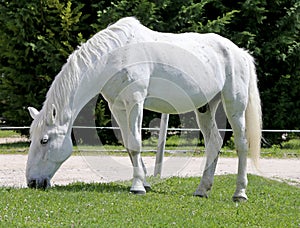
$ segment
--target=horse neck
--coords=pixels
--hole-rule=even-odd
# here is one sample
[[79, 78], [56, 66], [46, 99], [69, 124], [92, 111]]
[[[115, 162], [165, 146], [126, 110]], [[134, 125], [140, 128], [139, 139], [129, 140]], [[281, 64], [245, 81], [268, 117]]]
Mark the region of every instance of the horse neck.
[[47, 98], [44, 104], [45, 118], [49, 115], [49, 110], [52, 110], [52, 106], [55, 104], [60, 126], [61, 124], [68, 126], [69, 133], [74, 122], [81, 109], [94, 97], [99, 94], [102, 88], [109, 79], [107, 76], [108, 74], [103, 73], [103, 68], [107, 68], [107, 61], [109, 53], [129, 43], [133, 36], [134, 31], [132, 26], [127, 26], [125, 22], [125, 26], [121, 25], [113, 26], [96, 34], [71, 55], [59, 74], [55, 79], [47, 94]]
[[[128, 43], [128, 39], [123, 32], [117, 33], [116, 31], [113, 39], [108, 40], [106, 44], [106, 48], [105, 52], [101, 54], [100, 58], [98, 56], [89, 67], [80, 68], [80, 75], [79, 79], [76, 84], [76, 89], [74, 89], [74, 93], [71, 95], [72, 99], [70, 99], [71, 104], [70, 105], [72, 112], [72, 124], [81, 110], [92, 98], [99, 94], [109, 79], [110, 76], [113, 76], [110, 73], [111, 70], [107, 63], [109, 62], [109, 57], [112, 52]], [[117, 37], [121, 38], [116, 41]]]

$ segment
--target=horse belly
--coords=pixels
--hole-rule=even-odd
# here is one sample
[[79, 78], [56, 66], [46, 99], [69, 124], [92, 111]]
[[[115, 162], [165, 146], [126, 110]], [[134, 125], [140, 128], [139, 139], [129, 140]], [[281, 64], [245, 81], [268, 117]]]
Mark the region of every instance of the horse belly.
[[192, 75], [169, 66], [160, 66], [160, 69], [156, 69], [150, 79], [147, 96], [145, 100], [144, 107], [147, 109], [163, 113], [171, 113], [169, 114], [182, 113], [192, 111], [208, 103], [213, 97], [220, 92], [222, 86], [214, 80], [208, 72], [198, 71], [197, 75]]

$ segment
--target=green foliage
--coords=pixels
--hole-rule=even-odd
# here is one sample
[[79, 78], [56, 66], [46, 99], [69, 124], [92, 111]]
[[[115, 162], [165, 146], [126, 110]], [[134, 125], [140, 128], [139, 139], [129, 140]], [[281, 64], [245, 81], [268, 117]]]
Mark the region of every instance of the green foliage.
[[68, 56], [81, 41], [84, 41], [82, 34], [88, 30], [89, 35], [91, 32], [90, 28], [82, 23], [87, 16], [82, 16], [83, 4], [72, 4], [71, 1], [61, 2], [57, 0], [39, 1], [24, 1], [2, 1], [0, 8], [0, 29], [1, 33], [0, 38], [0, 57], [1, 61], [0, 70], [1, 77], [0, 90], [0, 99], [3, 113], [2, 114], [10, 125], [27, 125], [31, 122], [26, 108], [30, 105], [40, 108], [50, 84], [54, 77], [59, 71]]
[[157, 181], [153, 186], [153, 190], [145, 196], [139, 196], [128, 193], [130, 183], [126, 182], [116, 183], [96, 183], [90, 184], [76, 183], [65, 186], [57, 186], [46, 191], [27, 189], [0, 188], [0, 222], [3, 227], [27, 227], [31, 226], [50, 227], [75, 227], [79, 226], [88, 227], [197, 227], [298, 227], [300, 222], [299, 217], [299, 188], [255, 176], [249, 175], [249, 184], [248, 191], [249, 201], [245, 203], [235, 203], [231, 200], [236, 180], [235, 175], [216, 176], [213, 190], [208, 199], [191, 196], [199, 182], [199, 178], [171, 178]]
[[298, 85], [300, 84], [300, 69], [299, 65], [300, 59], [300, 36], [299, 32], [300, 26], [300, 6], [299, 1], [281, 1], [281, 11], [275, 5], [269, 5], [268, 11], [265, 13], [266, 17], [264, 21], [264, 25], [256, 35], [256, 49], [254, 53], [258, 63], [258, 70], [263, 104], [264, 120], [264, 125], [269, 128], [286, 129], [299, 129], [299, 113], [300, 105], [299, 98], [300, 90]]
[[297, 138], [290, 140], [287, 142], [282, 143], [282, 147], [287, 149], [300, 150], [300, 138], [297, 139]]

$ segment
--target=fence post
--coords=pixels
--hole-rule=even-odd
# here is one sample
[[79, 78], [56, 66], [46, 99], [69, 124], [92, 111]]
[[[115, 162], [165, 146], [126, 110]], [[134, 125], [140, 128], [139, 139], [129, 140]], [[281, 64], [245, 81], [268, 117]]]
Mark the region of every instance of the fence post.
[[154, 176], [156, 176], [160, 175], [161, 176], [163, 164], [164, 153], [166, 141], [167, 131], [168, 126], [169, 114], [164, 114], [164, 112], [161, 116], [160, 129], [159, 134], [157, 151], [156, 156], [155, 167], [154, 172]]

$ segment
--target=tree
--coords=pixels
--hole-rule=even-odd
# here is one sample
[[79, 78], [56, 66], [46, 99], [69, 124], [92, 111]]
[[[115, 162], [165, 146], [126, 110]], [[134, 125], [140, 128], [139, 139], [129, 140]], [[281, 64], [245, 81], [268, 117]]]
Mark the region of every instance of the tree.
[[[263, 107], [263, 116], [264, 128], [281, 128], [299, 129], [300, 117], [299, 85], [300, 81], [299, 59], [300, 55], [299, 27], [300, 3], [296, 0], [245, 0], [241, 1], [227, 0], [120, 0], [114, 1], [52, 0], [28, 0], [10, 1], [0, 0], [0, 91], [1, 113], [10, 125], [28, 125], [31, 121], [26, 108], [31, 105], [40, 108], [50, 84], [74, 49], [96, 32], [105, 28], [110, 24], [125, 16], [135, 16], [145, 25], [154, 30], [166, 32], [216, 32], [228, 38], [241, 47], [249, 50], [256, 60], [259, 83]], [[110, 118], [107, 109], [107, 103], [101, 102], [101, 108], [97, 108], [95, 115]], [[149, 121], [157, 114], [145, 112], [147, 116], [144, 120]], [[178, 125], [178, 117], [170, 118], [173, 127]], [[102, 120], [108, 125], [108, 121]]]
[[300, 103], [299, 99], [300, 93], [300, 76], [300, 37], [299, 33], [300, 27], [300, 2], [295, 0], [275, 0], [267, 1], [255, 0], [253, 1], [233, 2], [226, 6], [227, 1], [223, 1], [223, 5], [224, 9], [233, 7], [239, 11], [224, 35], [232, 40], [240, 46], [247, 48], [256, 60], [263, 110], [264, 128], [271, 129], [300, 129]]
[[[228, 26], [227, 29], [223, 35], [229, 38], [241, 47], [245, 47], [255, 57], [263, 110], [263, 125], [265, 129], [300, 129], [300, 102], [299, 98], [300, 94], [300, 57], [300, 2], [295, 0], [276, 0], [264, 1], [258, 0], [250, 1], [245, 1], [241, 2], [231, 1], [222, 1], [222, 7], [214, 1], [211, 8], [218, 7], [222, 12], [233, 8], [239, 10], [239, 12]], [[272, 140], [282, 138], [277, 134], [267, 134], [266, 137]]]
[[39, 1], [2, 1], [0, 9], [0, 29], [1, 33], [0, 38], [0, 57], [1, 61], [0, 70], [1, 77], [0, 90], [0, 100], [2, 105], [3, 113], [2, 114], [10, 125], [28, 125], [31, 121], [26, 108], [30, 105], [40, 108], [50, 84], [54, 77], [59, 71], [68, 56], [80, 42], [84, 41], [83, 33], [91, 34], [91, 28], [83, 23], [88, 15], [82, 16], [83, 3], [73, 4], [69, 1], [62, 3], [57, 0]]

